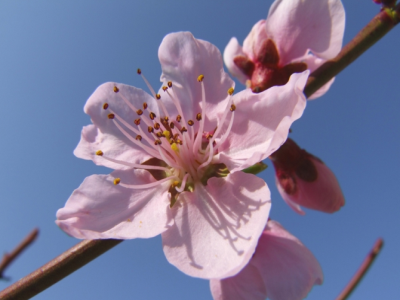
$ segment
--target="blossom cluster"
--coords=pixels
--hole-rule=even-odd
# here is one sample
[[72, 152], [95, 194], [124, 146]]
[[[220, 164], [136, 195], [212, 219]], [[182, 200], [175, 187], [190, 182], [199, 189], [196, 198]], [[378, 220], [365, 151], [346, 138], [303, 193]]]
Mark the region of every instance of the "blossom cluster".
[[[303, 93], [309, 74], [328, 59], [332, 58], [341, 50], [345, 16], [341, 0], [276, 0], [271, 6], [267, 19], [256, 23], [241, 47], [235, 37], [231, 39], [222, 55], [212, 43], [197, 39], [189, 32], [169, 33], [160, 44], [158, 55], [162, 69], [160, 89], [154, 90], [139, 68], [138, 73], [147, 84], [150, 94], [138, 88], [115, 82], [103, 83], [87, 100], [84, 110], [91, 118], [92, 123], [82, 129], [81, 139], [73, 154], [80, 158], [90, 160], [99, 165], [114, 169], [109, 175], [93, 175], [86, 178], [57, 213], [57, 225], [70, 235], [80, 239], [119, 239], [150, 238], [161, 234], [164, 253], [169, 262], [188, 275], [209, 280], [214, 299], [303, 299], [315, 284], [321, 284], [323, 280], [321, 267], [310, 251], [276, 221], [270, 220], [271, 198], [267, 184], [251, 170], [252, 166], [270, 157], [275, 168], [277, 185], [283, 199], [298, 213], [305, 214], [300, 206], [331, 213], [337, 211], [345, 202], [335, 175], [320, 159], [300, 148], [288, 135], [292, 123], [303, 115], [307, 100]], [[235, 93], [235, 83], [224, 70], [223, 60], [231, 74], [247, 86], [245, 90]], [[311, 97], [316, 98], [324, 94], [333, 83], [333, 79]]]

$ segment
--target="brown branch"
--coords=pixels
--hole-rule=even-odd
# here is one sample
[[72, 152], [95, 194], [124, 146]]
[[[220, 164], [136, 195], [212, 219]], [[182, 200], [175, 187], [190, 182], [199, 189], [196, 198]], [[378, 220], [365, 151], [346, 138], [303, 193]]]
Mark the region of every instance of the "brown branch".
[[110, 249], [123, 241], [110, 239], [108, 240], [84, 240], [62, 254], [27, 276], [0, 292], [0, 300], [20, 300], [29, 299], [41, 292], [88, 263]]
[[362, 264], [356, 273], [341, 293], [336, 299], [337, 300], [343, 300], [347, 299], [356, 287], [368, 270], [379, 253], [382, 248], [383, 244], [383, 241], [380, 237], [375, 243], [373, 247], [370, 252], [364, 260]]
[[349, 65], [380, 39], [396, 25], [400, 22], [400, 3], [393, 9], [385, 8], [372, 19], [341, 51], [335, 58], [327, 61], [312, 73], [311, 73], [304, 90], [305, 95], [308, 97], [314, 93], [326, 83]]
[[0, 263], [0, 279], [4, 279], [5, 278], [3, 274], [5, 270], [22, 252], [37, 238], [39, 231], [36, 227], [35, 229], [30, 232], [17, 246], [13, 251], [9, 253], [5, 253], [1, 262]]

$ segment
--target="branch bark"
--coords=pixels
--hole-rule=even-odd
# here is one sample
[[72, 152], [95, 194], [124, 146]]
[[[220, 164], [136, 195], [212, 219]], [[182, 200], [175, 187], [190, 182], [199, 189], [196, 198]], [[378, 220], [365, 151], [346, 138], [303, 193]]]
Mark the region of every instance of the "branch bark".
[[85, 265], [113, 247], [122, 242], [122, 240], [110, 240], [84, 240], [40, 268], [0, 292], [0, 299], [5, 300], [23, 300], [31, 298]]
[[368, 270], [379, 253], [382, 248], [383, 244], [383, 241], [380, 237], [375, 243], [373, 247], [370, 252], [364, 260], [362, 264], [356, 273], [341, 293], [336, 299], [337, 300], [344, 300], [348, 298], [353, 291], [357, 286]]
[[5, 278], [3, 273], [8, 266], [36, 239], [38, 235], [39, 231], [36, 227], [35, 229], [30, 232], [20, 243], [13, 251], [9, 253], [5, 253], [1, 262], [0, 263], [0, 279], [4, 279]]

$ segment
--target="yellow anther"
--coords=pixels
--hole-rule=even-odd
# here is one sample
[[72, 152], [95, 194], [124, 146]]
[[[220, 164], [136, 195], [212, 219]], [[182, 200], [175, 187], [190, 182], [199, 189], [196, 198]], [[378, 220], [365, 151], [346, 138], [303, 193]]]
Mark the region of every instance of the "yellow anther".
[[121, 181], [121, 179], [119, 178], [115, 178], [113, 182], [114, 182], [114, 185], [118, 185]]
[[187, 132], [187, 131], [186, 127], [182, 127], [180, 131], [182, 132], [180, 133], [186, 132]]
[[146, 102], [144, 102], [143, 105], [143, 109], [147, 109], [148, 106]]
[[160, 94], [156, 94], [156, 99], [159, 100], [161, 98]]
[[139, 109], [135, 112], [139, 115], [142, 115], [143, 113], [144, 112], [140, 109]]
[[179, 185], [181, 183], [179, 181], [175, 181], [172, 183], [172, 187], [175, 187]]
[[139, 118], [137, 119], [135, 119], [134, 122], [135, 125], [140, 125], [140, 123], [141, 119]]
[[148, 126], [148, 132], [151, 133], [154, 131], [153, 127], [152, 126]]
[[168, 122], [169, 121], [169, 117], [167, 116], [165, 116], [164, 119], [165, 122]]
[[169, 131], [165, 130], [164, 132], [163, 130], [163, 135], [167, 138], [168, 142], [171, 136]]
[[175, 152], [177, 152], [175, 153], [179, 152], [179, 149], [176, 143], [172, 143], [171, 145], [171, 149]]
[[139, 67], [137, 70], [137, 74], [141, 75], [139, 74], [141, 74], [141, 69]]
[[156, 115], [154, 112], [151, 112], [149, 115], [150, 119], [153, 120], [155, 119]]
[[235, 111], [236, 107], [233, 103], [230, 108], [230, 111], [233, 111], [231, 112]]
[[141, 135], [137, 135], [135, 139], [139, 141], [143, 140], [142, 139], [142, 136]]
[[192, 120], [190, 120], [187, 122], [189, 126], [193, 126], [194, 125], [194, 121]]
[[172, 81], [168, 81], [168, 83], [167, 84], [170, 89], [172, 86]]
[[110, 119], [114, 119], [115, 115], [113, 114], [108, 114], [108, 118]]
[[167, 86], [163, 86], [162, 88], [164, 92], [169, 88]]
[[108, 103], [104, 103], [103, 105], [103, 109], [105, 109], [105, 110], [109, 107]]
[[179, 114], [176, 118], [176, 121], [179, 122], [180, 122], [182, 118]]
[[160, 145], [163, 143], [159, 140], [155, 140], [154, 144], [156, 145]]
[[231, 95], [234, 93], [234, 88], [232, 87], [228, 89], [228, 94]]
[[196, 118], [199, 122], [202, 118], [201, 113], [199, 113], [196, 115]]
[[102, 156], [103, 154], [104, 153], [100, 150], [96, 151], [96, 153], [97, 156]]
[[154, 125], [154, 129], [158, 130], [159, 128], [160, 130], [160, 124], [159, 123], [155, 123]]
[[202, 74], [198, 76], [197, 80], [198, 82], [202, 82], [204, 78], [204, 74], [203, 76]]
[[157, 131], [156, 136], [160, 138], [165, 136], [164, 135], [162, 132], [158, 132]]
[[113, 90], [115, 93], [119, 92], [119, 90], [115, 85], [113, 89]]

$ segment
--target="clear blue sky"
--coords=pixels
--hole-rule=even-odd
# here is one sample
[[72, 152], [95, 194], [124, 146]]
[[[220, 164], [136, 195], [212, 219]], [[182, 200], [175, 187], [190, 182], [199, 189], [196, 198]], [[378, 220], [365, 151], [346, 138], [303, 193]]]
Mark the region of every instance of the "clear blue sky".
[[[109, 173], [107, 169], [74, 157], [72, 152], [79, 140], [82, 126], [91, 122], [83, 112], [84, 103], [97, 86], [107, 81], [114, 81], [146, 88], [135, 70], [140, 66], [154, 87], [159, 87], [160, 67], [157, 56], [158, 46], [165, 35], [174, 31], [190, 30], [196, 37], [210, 41], [222, 51], [232, 35], [242, 42], [255, 22], [266, 17], [271, 1], [75, 1], [15, 1], [0, 1], [0, 97], [1, 101], [0, 192], [0, 252], [11, 250], [34, 226], [41, 230], [38, 240], [5, 273], [13, 278], [11, 282], [0, 281], [0, 289], [33, 271], [78, 242], [61, 231], [54, 223], [56, 210], [64, 205], [72, 191], [90, 174]], [[272, 165], [262, 175], [272, 190], [272, 217], [305, 243], [321, 263], [325, 277], [324, 285], [313, 289], [307, 300], [334, 299], [354, 273], [377, 238], [382, 236], [386, 243], [381, 254], [351, 299], [400, 299], [399, 219], [400, 199], [398, 195], [399, 163], [400, 60], [398, 55], [400, 28], [396, 28], [336, 78], [335, 84], [325, 96], [308, 104], [304, 116], [294, 124], [291, 136], [299, 145], [322, 159], [338, 175], [347, 203], [337, 214], [329, 215], [307, 210], [306, 216], [299, 216], [284, 204], [275, 187]], [[211, 299], [208, 281], [187, 277], [167, 262], [162, 251], [161, 238], [157, 237], [149, 240], [130, 240], [124, 242], [83, 268], [39, 295], [34, 299]], [[370, 0], [343, 0], [347, 15], [345, 42], [349, 41], [380, 9]], [[244, 88], [238, 83], [237, 90]]]

